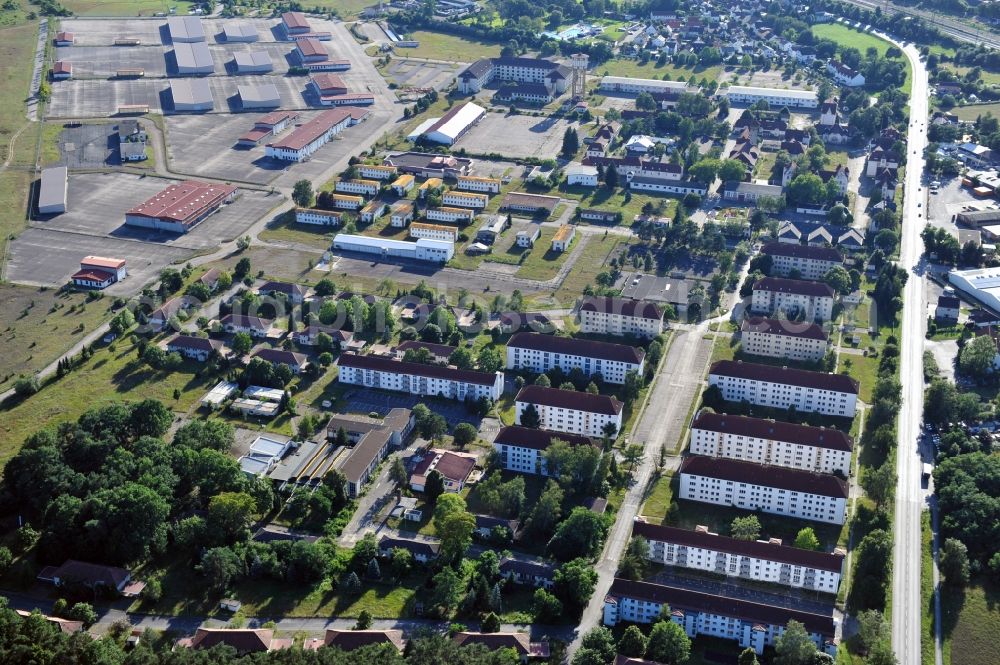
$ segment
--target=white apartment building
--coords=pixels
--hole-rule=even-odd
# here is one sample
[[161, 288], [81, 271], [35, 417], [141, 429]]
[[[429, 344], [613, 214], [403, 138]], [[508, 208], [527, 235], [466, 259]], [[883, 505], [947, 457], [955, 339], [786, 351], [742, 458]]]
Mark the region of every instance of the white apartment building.
[[338, 209], [357, 210], [363, 206], [365, 202], [363, 197], [359, 196], [340, 194], [331, 195], [332, 204]]
[[564, 441], [572, 445], [591, 445], [590, 439], [585, 436], [576, 435], [563, 432], [555, 432], [516, 426], [502, 427], [492, 445], [498, 454], [502, 468], [509, 471], [546, 476], [550, 475], [545, 462], [544, 454], [554, 440]]
[[629, 189], [637, 191], [651, 191], [663, 193], [683, 195], [693, 193], [702, 196], [706, 194], [707, 190], [705, 185], [692, 180], [686, 181], [676, 181], [656, 176], [635, 176], [628, 183]]
[[324, 226], [337, 226], [341, 225], [343, 213], [332, 211], [318, 209], [296, 208], [295, 215], [295, 219], [296, 223]]
[[789, 359], [795, 361], [813, 362], [821, 360], [826, 354], [829, 348], [828, 337], [821, 327], [814, 323], [796, 322], [786, 319], [752, 317], [743, 321], [741, 328], [741, 346], [744, 353], [760, 356]]
[[412, 222], [414, 218], [414, 207], [412, 203], [406, 202], [399, 202], [392, 207], [390, 221], [391, 226], [397, 228], [404, 228]]
[[461, 207], [477, 209], [483, 209], [489, 204], [489, 195], [470, 192], [449, 191], [443, 195], [442, 202], [444, 206], [457, 207]]
[[621, 429], [623, 404], [613, 397], [530, 385], [521, 388], [515, 400], [516, 414], [516, 423], [521, 426], [523, 413], [529, 406], [533, 406], [539, 415], [541, 429], [580, 435], [590, 437], [602, 437], [605, 433], [605, 429], [610, 423], [617, 433]]
[[814, 412], [826, 415], [853, 418], [855, 414], [858, 394], [858, 382], [847, 375], [818, 372], [727, 360], [721, 360], [712, 364], [709, 375], [709, 385], [719, 387], [725, 401], [747, 401], [752, 404], [785, 409], [794, 406], [796, 410], [803, 412]]
[[817, 320], [826, 321], [831, 319], [835, 296], [833, 289], [827, 283], [772, 277], [764, 277], [753, 284], [751, 311], [756, 314], [775, 315], [780, 312], [791, 318], [797, 317], [799, 312], [805, 312], [805, 320]]
[[652, 94], [679, 94], [687, 92], [696, 92], [696, 88], [689, 89], [686, 81], [669, 81], [657, 79], [648, 79], [612, 76], [603, 76], [600, 83], [600, 90], [605, 93], [639, 94], [644, 92]]
[[663, 313], [660, 307], [652, 302], [627, 299], [616, 297], [600, 297], [592, 296], [584, 298], [579, 309], [580, 329], [582, 333], [622, 336], [627, 335], [650, 338], [658, 335], [663, 332]]
[[358, 194], [371, 197], [375, 196], [379, 193], [380, 187], [380, 183], [374, 180], [356, 179], [338, 180], [335, 187], [336, 191], [351, 194]]
[[846, 481], [836, 476], [729, 459], [700, 456], [688, 456], [680, 467], [680, 499], [682, 499], [780, 515], [801, 519], [841, 525], [845, 523], [848, 495], [848, 486]]
[[630, 370], [636, 370], [641, 376], [644, 368], [644, 351], [631, 346], [528, 332], [518, 332], [511, 337], [507, 345], [507, 369], [527, 369], [536, 373], [542, 373], [557, 367], [568, 374], [573, 368], [580, 368], [587, 377], [599, 374], [606, 383], [624, 384], [626, 373]]
[[843, 256], [833, 248], [775, 242], [763, 245], [761, 252], [772, 257], [772, 274], [784, 277], [789, 277], [793, 271], [798, 271], [799, 278], [809, 280], [821, 280], [830, 269], [843, 264]]
[[691, 426], [689, 452], [694, 455], [727, 458], [827, 474], [836, 473], [846, 478], [850, 475], [853, 445], [851, 438], [836, 428], [815, 427], [772, 420], [702, 411]]
[[485, 396], [496, 402], [503, 393], [503, 372], [488, 373], [470, 370], [462, 370], [443, 366], [401, 361], [378, 356], [343, 353], [338, 360], [339, 372], [338, 379], [341, 383], [427, 396], [437, 396], [460, 401], [469, 398], [475, 400]]
[[457, 180], [456, 189], [491, 194], [499, 194], [501, 187], [501, 182], [499, 179], [471, 176], [459, 176]]
[[425, 216], [427, 220], [457, 223], [470, 223], [473, 219], [475, 214], [473, 210], [463, 208], [443, 207], [429, 208], [425, 211]]
[[378, 200], [376, 199], [371, 201], [360, 210], [359, 217], [363, 223], [370, 223], [384, 215], [388, 207], [384, 201]]
[[729, 86], [724, 93], [732, 104], [744, 105], [751, 105], [759, 101], [767, 101], [771, 108], [791, 107], [804, 108], [817, 108], [819, 104], [817, 93], [813, 91], [776, 89], [772, 88], [740, 86]]
[[418, 222], [411, 225], [409, 235], [414, 238], [425, 238], [435, 240], [441, 240], [451, 242], [457, 242], [458, 238], [458, 228], [449, 226], [421, 223]]
[[562, 94], [566, 89], [569, 72], [567, 67], [548, 60], [524, 57], [501, 57], [477, 60], [456, 76], [458, 91], [463, 94], [478, 93], [486, 85], [495, 80], [507, 82], [532, 83], [543, 84], [555, 94]]
[[652, 623], [657, 621], [664, 604], [671, 609], [671, 622], [681, 626], [689, 637], [704, 635], [735, 641], [743, 648], [751, 648], [758, 654], [762, 654], [766, 646], [773, 646], [777, 638], [782, 635], [789, 621], [793, 619], [802, 623], [819, 650], [831, 655], [836, 653], [836, 623], [832, 615], [805, 612], [728, 597], [651, 583], [615, 578], [605, 599], [603, 623], [611, 627], [622, 621], [641, 623]]
[[643, 537], [649, 544], [649, 560], [662, 565], [700, 570], [736, 578], [767, 582], [833, 594], [837, 593], [841, 579], [845, 557], [843, 549], [830, 553], [801, 549], [783, 545], [780, 539], [745, 541], [712, 533], [703, 527], [691, 530], [636, 521], [633, 527], [632, 537]]
[[382, 181], [383, 180], [392, 180], [396, 178], [398, 174], [397, 168], [393, 166], [379, 165], [370, 165], [362, 164], [357, 166], [357, 172], [362, 178]]

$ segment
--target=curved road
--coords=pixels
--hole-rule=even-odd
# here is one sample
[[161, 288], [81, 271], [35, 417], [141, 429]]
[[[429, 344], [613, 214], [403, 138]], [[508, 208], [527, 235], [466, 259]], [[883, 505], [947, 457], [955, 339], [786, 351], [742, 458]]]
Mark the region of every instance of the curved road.
[[921, 570], [921, 514], [926, 500], [921, 485], [921, 459], [918, 440], [923, 404], [923, 347], [926, 313], [922, 272], [920, 266], [923, 248], [919, 234], [925, 224], [926, 194], [922, 184], [929, 97], [927, 71], [915, 47], [909, 45], [902, 49], [913, 69], [913, 84], [910, 103], [910, 126], [907, 133], [907, 159], [904, 181], [904, 200], [899, 265], [907, 271], [908, 278], [903, 295], [904, 304], [901, 321], [900, 379], [902, 387], [902, 404], [898, 419], [897, 481], [894, 524], [894, 541], [892, 576], [892, 645], [901, 665], [921, 665], [921, 617], [925, 610], [922, 606], [920, 590]]

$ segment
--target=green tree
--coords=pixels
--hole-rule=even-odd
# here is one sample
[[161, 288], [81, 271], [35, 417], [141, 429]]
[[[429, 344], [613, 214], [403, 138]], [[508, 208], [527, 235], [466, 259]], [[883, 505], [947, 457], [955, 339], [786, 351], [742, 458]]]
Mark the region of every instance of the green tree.
[[207, 523], [210, 533], [216, 534], [222, 542], [232, 542], [238, 539], [244, 539], [249, 536], [248, 528], [256, 508], [255, 502], [252, 496], [244, 492], [226, 492], [216, 495], [209, 501], [207, 517]]
[[447, 617], [460, 601], [464, 590], [464, 581], [461, 575], [449, 566], [446, 566], [431, 579], [432, 588], [428, 596], [429, 604], [436, 609], [442, 617]]
[[707, 158], [694, 163], [688, 170], [688, 174], [695, 180], [700, 183], [708, 185], [714, 182], [718, 175], [721, 165], [719, 160]]
[[966, 585], [969, 579], [970, 567], [967, 548], [960, 540], [953, 538], [946, 538], [941, 547], [939, 564], [941, 573], [948, 584], [957, 588]]
[[448, 359], [448, 363], [457, 367], [460, 369], [470, 369], [473, 365], [473, 357], [471, 352], [465, 347], [460, 347], [451, 353]]
[[648, 566], [650, 548], [647, 540], [640, 536], [633, 536], [619, 565], [618, 576], [628, 579], [637, 580], [643, 577]]
[[983, 335], [966, 344], [959, 354], [959, 368], [962, 373], [977, 378], [983, 378], [992, 372], [994, 359], [997, 354], [996, 344], [989, 335]]
[[478, 436], [478, 430], [472, 424], [463, 422], [455, 426], [453, 433], [453, 439], [456, 446], [462, 448], [474, 442]]
[[740, 653], [738, 660], [738, 665], [760, 665], [756, 654], [752, 647], [748, 647]]
[[654, 625], [650, 633], [647, 644], [646, 658], [667, 664], [673, 665], [686, 662], [689, 658], [691, 643], [683, 628], [671, 621], [660, 620]]
[[68, 613], [68, 618], [72, 620], [80, 621], [88, 628], [97, 622], [98, 616], [92, 605], [85, 602], [78, 602], [71, 607]]
[[312, 184], [309, 180], [302, 179], [295, 182], [293, 187], [292, 198], [294, 202], [297, 206], [307, 208], [312, 206], [314, 201], [314, 194]]
[[109, 329], [117, 336], [121, 336], [135, 325], [135, 318], [131, 310], [127, 308], [123, 308], [119, 313], [115, 315], [109, 324]]
[[443, 562], [448, 563], [460, 560], [471, 542], [472, 533], [475, 528], [475, 518], [468, 512], [464, 498], [457, 494], [447, 493], [437, 499], [433, 518], [436, 534], [441, 539], [440, 558]]
[[742, 180], [746, 169], [742, 162], [732, 159], [726, 159], [719, 162], [718, 173], [718, 177], [724, 181], [738, 181]]
[[737, 540], [752, 541], [759, 539], [761, 528], [759, 520], [755, 515], [750, 515], [746, 517], [738, 517], [733, 519], [730, 529], [730, 535]]
[[823, 277], [823, 281], [831, 287], [839, 294], [844, 295], [851, 293], [852, 289], [852, 281], [849, 273], [843, 267], [838, 265], [830, 269]]
[[564, 157], [571, 158], [576, 155], [580, 148], [580, 141], [576, 130], [572, 127], [566, 129], [563, 139], [561, 153]]
[[776, 665], [810, 665], [817, 652], [817, 647], [810, 637], [803, 624], [794, 620], [790, 620], [782, 634], [775, 641], [775, 656], [774, 661]]
[[646, 92], [643, 92], [636, 96], [635, 105], [638, 110], [655, 110], [657, 107], [657, 103], [650, 93]]
[[371, 628], [373, 621], [372, 614], [366, 609], [359, 613], [354, 630], [367, 630]]
[[647, 641], [645, 636], [639, 628], [635, 625], [630, 625], [626, 630], [619, 641], [618, 646], [618, 652], [625, 656], [633, 658], [642, 658], [645, 654], [647, 646]]
[[579, 558], [564, 564], [557, 569], [554, 576], [554, 591], [566, 607], [571, 608], [578, 612], [586, 606], [595, 587], [598, 579], [597, 572], [587, 559]]
[[403, 487], [407, 484], [408, 476], [405, 466], [402, 459], [399, 455], [393, 457], [390, 469], [390, 478], [398, 487]]
[[865, 610], [858, 613], [856, 617], [858, 625], [858, 635], [862, 649], [866, 654], [878, 644], [890, 638], [888, 622], [885, 619], [883, 613], [877, 610]]
[[610, 630], [602, 626], [589, 630], [580, 643], [583, 648], [592, 650], [600, 656], [601, 662], [608, 663], [614, 659], [616, 652], [616, 644], [613, 635]]
[[504, 365], [504, 361], [497, 349], [490, 347], [485, 347], [479, 353], [477, 357], [477, 363], [480, 371], [492, 374], [501, 369]]
[[253, 346], [253, 339], [247, 332], [238, 332], [233, 337], [231, 344], [233, 351], [237, 354], [242, 356], [250, 352]]
[[521, 413], [519, 420], [520, 425], [527, 428], [538, 429], [541, 425], [540, 416], [534, 404], [528, 404]]
[[561, 508], [563, 497], [563, 491], [554, 480], [549, 479], [543, 491], [531, 512], [528, 522], [528, 527], [531, 533], [536, 536], [548, 536], [555, 527], [561, 515]]
[[444, 479], [441, 473], [435, 469], [430, 472], [426, 478], [424, 488], [424, 493], [429, 501], [434, 502], [444, 493]]
[[798, 532], [793, 545], [797, 548], [816, 551], [820, 549], [820, 543], [814, 531], [811, 527], [805, 527]]
[[412, 569], [414, 560], [412, 554], [408, 549], [402, 548], [394, 548], [392, 551], [390, 567], [390, 571], [394, 579], [399, 580], [403, 579]]
[[535, 622], [543, 624], [551, 624], [559, 622], [562, 618], [563, 614], [563, 607], [561, 601], [553, 594], [543, 588], [539, 588], [534, 592], [532, 603], [532, 614]]
[[604, 515], [600, 515], [586, 508], [578, 506], [574, 508], [568, 517], [560, 523], [548, 544], [548, 550], [550, 555], [562, 560], [567, 560], [579, 557], [592, 557], [599, 553], [606, 537], [610, 525], [608, 519]]
[[243, 574], [243, 562], [229, 547], [216, 547], [206, 551], [202, 557], [199, 567], [200, 572], [207, 577], [212, 589], [221, 592], [226, 590], [231, 583]]
[[880, 507], [887, 505], [894, 493], [896, 482], [896, 475], [894, 465], [891, 459], [886, 461], [879, 467], [875, 469], [867, 468], [862, 475], [861, 484], [867, 495]]
[[499, 632], [501, 625], [500, 618], [493, 612], [491, 612], [486, 615], [481, 624], [481, 632], [486, 633], [494, 633]]

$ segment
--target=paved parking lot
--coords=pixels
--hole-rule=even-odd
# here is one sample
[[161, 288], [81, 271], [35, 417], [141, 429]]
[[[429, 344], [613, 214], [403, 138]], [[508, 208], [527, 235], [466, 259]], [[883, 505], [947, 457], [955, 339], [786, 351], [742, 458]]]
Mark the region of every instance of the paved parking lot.
[[[169, 44], [169, 39], [164, 30], [166, 19], [162, 17], [141, 18], [137, 17], [128, 18], [124, 17], [116, 19], [63, 18], [60, 22], [60, 28], [74, 33], [76, 45], [91, 46], [111, 45], [116, 38], [134, 37], [140, 39], [143, 45], [158, 44]], [[258, 43], [267, 42], [284, 41], [283, 31], [275, 28], [281, 23], [279, 19], [261, 18], [248, 18], [226, 19], [203, 18], [202, 23], [208, 43], [224, 43], [222, 32], [225, 24], [230, 21], [251, 24], [256, 27], [258, 34]], [[327, 22], [310, 18], [310, 23], [315, 26]], [[326, 30], [327, 28], [316, 27], [317, 30]]]
[[927, 186], [923, 187], [922, 197], [926, 192], [926, 201], [928, 221], [935, 226], [947, 229], [957, 236], [957, 227], [951, 220], [954, 215], [963, 211], [965, 207], [986, 208], [991, 201], [987, 199], [977, 199], [969, 189], [961, 185], [961, 179], [957, 177], [946, 178], [942, 176], [940, 180], [941, 186], [937, 194], [930, 194]]
[[442, 90], [452, 83], [461, 66], [454, 63], [434, 63], [417, 60], [399, 58], [393, 60], [387, 68], [387, 72], [395, 83], [401, 87], [406, 86], [420, 88], [433, 88]]
[[120, 165], [116, 123], [83, 124], [71, 123], [65, 125], [57, 140], [60, 154], [59, 163], [70, 168], [99, 168]]
[[450, 428], [462, 422], [472, 423], [478, 429], [481, 419], [475, 414], [469, 412], [461, 402], [452, 402], [440, 399], [423, 397], [400, 393], [384, 392], [360, 387], [345, 394], [343, 398], [347, 404], [349, 412], [368, 414], [375, 411], [384, 417], [391, 408], [410, 408], [419, 403], [425, 403], [432, 412], [439, 414], [447, 420]]
[[567, 128], [574, 127], [579, 128], [579, 123], [562, 119], [521, 115], [513, 116], [497, 113], [487, 113], [480, 123], [456, 143], [457, 148], [465, 147], [474, 148], [477, 153], [495, 153], [515, 158], [535, 157], [543, 159], [556, 157], [561, 149], [563, 136]]
[[79, 260], [86, 255], [100, 255], [124, 258], [128, 263], [129, 278], [106, 289], [108, 295], [134, 295], [146, 284], [154, 281], [160, 270], [171, 264], [182, 262], [194, 254], [191, 250], [169, 245], [63, 232], [36, 227], [22, 231], [10, 245], [6, 276], [12, 282], [37, 286], [59, 287], [65, 284], [70, 276], [79, 269]]

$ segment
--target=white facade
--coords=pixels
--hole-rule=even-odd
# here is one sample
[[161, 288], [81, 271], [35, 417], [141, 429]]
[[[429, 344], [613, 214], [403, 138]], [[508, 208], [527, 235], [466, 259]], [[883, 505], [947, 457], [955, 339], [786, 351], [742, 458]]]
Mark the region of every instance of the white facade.
[[489, 194], [496, 194], [500, 192], [501, 187], [501, 183], [498, 179], [469, 176], [459, 176], [457, 180], [456, 189], [460, 190], [477, 192]]
[[787, 90], [760, 87], [730, 86], [725, 93], [731, 103], [751, 105], [759, 101], [766, 101], [773, 108], [789, 107], [808, 108], [817, 108], [819, 104], [817, 95], [815, 91]]
[[489, 204], [489, 197], [484, 194], [451, 191], [444, 194], [442, 198], [442, 202], [444, 206], [457, 207], [463, 207], [477, 209], [483, 209]]
[[353, 194], [358, 194], [372, 197], [377, 195], [380, 189], [380, 185], [377, 181], [358, 179], [353, 180], [338, 180], [336, 184], [336, 191]]
[[360, 218], [362, 222], [367, 223], [373, 222], [384, 214], [388, 208], [384, 201], [374, 200], [365, 205], [360, 212]]
[[390, 218], [390, 226], [397, 228], [404, 228], [412, 222], [414, 218], [414, 210], [412, 204], [407, 204], [403, 203], [393, 207]]
[[364, 203], [363, 197], [350, 195], [343, 195], [335, 194], [331, 196], [332, 203], [337, 209], [352, 210], [358, 210]]
[[743, 322], [741, 337], [741, 345], [743, 352], [754, 355], [777, 358], [783, 358], [795, 361], [813, 362], [821, 360], [829, 349], [828, 338], [816, 324], [803, 324], [784, 320], [762, 319], [751, 319]]
[[347, 127], [355, 125], [364, 120], [364, 113], [356, 109], [349, 111], [337, 109], [324, 112], [287, 135], [265, 147], [265, 155], [279, 160], [301, 162], [307, 159]]
[[[649, 624], [657, 621], [664, 604], [671, 608], [671, 621], [682, 627], [687, 635], [692, 638], [702, 635], [737, 641], [741, 648], [751, 648], [758, 654], [762, 654], [766, 646], [773, 646], [778, 637], [782, 635], [789, 620], [793, 618], [814, 626], [818, 620], [828, 626], [822, 633], [807, 628], [810, 638], [822, 652], [834, 655], [837, 648], [834, 642], [835, 626], [833, 618], [776, 608], [751, 602], [661, 586], [656, 584], [616, 579], [605, 601], [603, 620], [605, 625], [614, 626], [620, 621]], [[738, 616], [720, 606], [719, 601], [730, 607], [739, 606]], [[770, 621], [756, 618], [758, 612], [761, 617], [781, 616]], [[669, 590], [665, 595], [661, 590]], [[647, 588], [654, 592], [646, 593]]]
[[691, 193], [703, 196], [707, 193], [705, 186], [694, 181], [679, 181], [661, 176], [636, 176], [628, 182], [629, 189], [639, 191], [649, 191], [672, 194], [684, 195]]
[[497, 371], [492, 377], [486, 373], [391, 360], [369, 356], [357, 356], [353, 354], [343, 354], [339, 360], [339, 382], [347, 384], [408, 393], [413, 395], [436, 396], [462, 401], [468, 398], [475, 400], [485, 396], [496, 402], [502, 394], [504, 375]]
[[339, 226], [341, 222], [342, 213], [318, 209], [297, 208], [295, 214], [295, 220], [297, 223], [323, 226]]
[[410, 227], [409, 236], [415, 238], [423, 238], [455, 243], [458, 237], [458, 232], [457, 228], [440, 225], [417, 223], [413, 223]]
[[596, 187], [598, 184], [598, 172], [596, 168], [591, 166], [571, 166], [566, 169], [567, 185], [577, 185], [591, 187]]
[[574, 445], [590, 445], [589, 439], [560, 432], [551, 432], [514, 426], [502, 428], [493, 442], [493, 447], [497, 452], [500, 465], [506, 470], [520, 473], [533, 474], [545, 476], [549, 475], [544, 456], [552, 440], [558, 439]]
[[518, 247], [532, 248], [540, 236], [540, 225], [534, 225], [527, 230], [523, 230], [517, 233], [515, 242]]
[[[622, 404], [614, 400], [609, 407], [598, 410], [590, 410], [590, 403], [598, 401], [589, 399], [596, 396], [584, 397], [585, 393], [574, 393], [568, 396], [560, 394], [567, 392], [554, 389], [531, 390], [537, 386], [527, 386], [519, 392], [515, 402], [516, 410], [516, 424], [522, 424], [522, 416], [528, 405], [533, 405], [540, 418], [540, 427], [547, 430], [577, 434], [590, 437], [601, 437], [609, 423], [615, 427], [615, 432], [619, 432], [622, 425]], [[548, 398], [553, 397], [559, 398], [554, 400]]]
[[[694, 501], [786, 516], [800, 519], [841, 525], [845, 523], [848, 495], [846, 483], [831, 476], [823, 476], [800, 471], [707, 457], [688, 457], [682, 465], [679, 498]], [[796, 474], [809, 477], [801, 486], [785, 483], [781, 477]], [[838, 484], [838, 489], [833, 494], [818, 488]], [[818, 489], [810, 490], [804, 488], [813, 484]]]
[[793, 271], [797, 271], [802, 279], [811, 280], [820, 280], [833, 267], [842, 265], [842, 257], [835, 250], [826, 248], [797, 245], [791, 245], [784, 243], [771, 243], [762, 248], [762, 253], [769, 254], [772, 258], [772, 273], [783, 276], [789, 276]]
[[576, 229], [574, 225], [563, 224], [557, 231], [553, 238], [551, 246], [553, 251], [562, 252], [566, 251], [569, 247], [576, 235]]
[[584, 300], [579, 311], [580, 331], [586, 334], [598, 334], [618, 336], [629, 335], [650, 338], [663, 332], [662, 313], [655, 304], [638, 301], [630, 301], [614, 298], [593, 298]]
[[638, 522], [633, 527], [633, 535], [645, 538], [649, 545], [649, 560], [662, 565], [699, 570], [731, 577], [760, 581], [833, 594], [837, 593], [841, 579], [844, 556], [840, 554], [830, 554], [801, 550], [770, 541], [742, 541], [704, 531], [692, 531]]
[[372, 254], [376, 254], [382, 257], [391, 257], [418, 260], [441, 262], [446, 262], [452, 258], [454, 253], [454, 243], [425, 239], [409, 242], [365, 236], [344, 234], [339, 234], [334, 238], [333, 245], [334, 249]]
[[[526, 369], [536, 373], [543, 373], [557, 367], [567, 374], [576, 367], [589, 377], [599, 374], [606, 383], [624, 384], [627, 372], [636, 371], [641, 377], [644, 367], [644, 356], [641, 351], [637, 353], [632, 348], [621, 345], [597, 342], [585, 342], [576, 345], [574, 340], [535, 333], [516, 333], [507, 344], [506, 368], [511, 370]], [[529, 344], [536, 342], [555, 342], [530, 349]]]
[[434, 221], [439, 221], [457, 223], [467, 223], [471, 222], [475, 214], [473, 210], [469, 209], [446, 207], [439, 207], [437, 208], [428, 208], [425, 212], [426, 219]]
[[637, 94], [645, 92], [651, 94], [677, 92], [682, 93], [688, 91], [687, 81], [669, 81], [654, 79], [647, 79], [610, 76], [605, 76], [601, 79], [600, 90], [604, 93], [615, 92], [629, 94]]
[[834, 300], [832, 289], [816, 289], [814, 284], [807, 282], [798, 282], [794, 280], [775, 280], [764, 278], [754, 285], [752, 296], [751, 311], [760, 314], [774, 315], [781, 312], [791, 317], [798, 312], [804, 312], [807, 320], [821, 320], [826, 321], [831, 319]]
[[858, 394], [857, 383], [847, 376], [727, 361], [719, 361], [712, 365], [709, 376], [709, 384], [720, 388], [723, 398], [729, 401], [745, 401], [754, 404], [782, 409], [792, 407], [801, 412], [814, 412], [832, 416], [851, 418], [855, 416]]
[[378, 180], [391, 180], [397, 178], [397, 167], [380, 165], [366, 165], [362, 164], [357, 166], [358, 173], [362, 178]]
[[826, 474], [835, 473], [848, 478], [851, 469], [852, 447], [849, 437], [834, 429], [821, 428], [733, 415], [703, 413], [691, 425], [689, 453], [695, 455], [732, 459]]

